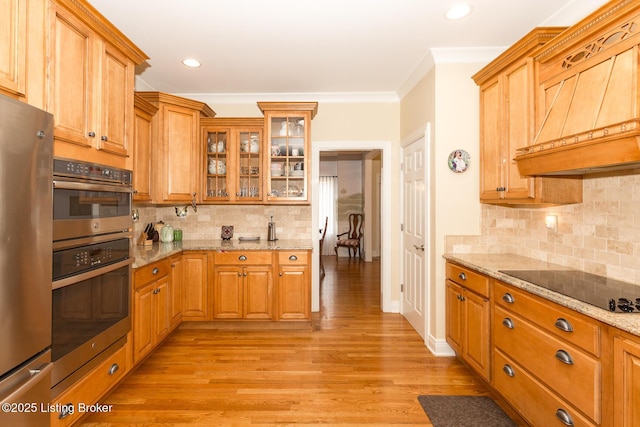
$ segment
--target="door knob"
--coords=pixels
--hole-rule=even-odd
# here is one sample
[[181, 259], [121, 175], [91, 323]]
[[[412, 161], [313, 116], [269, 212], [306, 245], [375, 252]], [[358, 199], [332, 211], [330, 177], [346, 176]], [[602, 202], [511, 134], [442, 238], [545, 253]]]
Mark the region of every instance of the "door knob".
[[423, 244], [420, 246], [418, 246], [414, 244], [415, 245], [413, 245], [415, 249], [420, 250], [424, 252], [424, 244]]

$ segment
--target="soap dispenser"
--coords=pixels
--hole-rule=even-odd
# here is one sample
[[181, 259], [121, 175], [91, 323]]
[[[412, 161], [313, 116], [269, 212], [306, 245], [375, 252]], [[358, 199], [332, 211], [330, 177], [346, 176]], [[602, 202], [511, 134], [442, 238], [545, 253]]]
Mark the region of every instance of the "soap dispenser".
[[270, 216], [270, 220], [268, 224], [268, 241], [275, 241], [277, 240], [276, 233], [276, 227], [274, 222], [273, 221], [273, 216]]

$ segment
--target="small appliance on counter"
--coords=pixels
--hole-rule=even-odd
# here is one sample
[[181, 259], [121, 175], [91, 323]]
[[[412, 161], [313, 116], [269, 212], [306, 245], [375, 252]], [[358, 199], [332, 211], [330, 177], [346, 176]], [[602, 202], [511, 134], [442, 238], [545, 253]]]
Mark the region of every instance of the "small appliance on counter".
[[268, 241], [275, 241], [277, 240], [276, 233], [276, 226], [274, 221], [273, 223], [273, 216], [270, 216], [270, 221], [268, 224]]

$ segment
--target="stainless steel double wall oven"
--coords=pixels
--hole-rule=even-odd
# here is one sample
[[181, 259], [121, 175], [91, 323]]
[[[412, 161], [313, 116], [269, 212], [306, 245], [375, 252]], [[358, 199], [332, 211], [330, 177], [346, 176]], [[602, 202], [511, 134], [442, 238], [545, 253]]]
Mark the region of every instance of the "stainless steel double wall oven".
[[132, 176], [131, 171], [72, 160], [54, 158], [53, 167], [53, 257], [52, 350], [53, 369], [52, 376], [52, 393], [54, 397], [118, 349], [126, 340], [126, 335], [131, 329], [130, 308], [131, 265], [134, 259], [130, 256], [132, 225], [131, 211]]

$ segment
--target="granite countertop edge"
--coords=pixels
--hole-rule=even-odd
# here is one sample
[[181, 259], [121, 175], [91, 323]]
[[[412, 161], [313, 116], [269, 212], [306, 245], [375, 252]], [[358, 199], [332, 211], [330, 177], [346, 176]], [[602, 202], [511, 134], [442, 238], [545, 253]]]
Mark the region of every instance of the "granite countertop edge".
[[543, 270], [567, 270], [571, 268], [514, 254], [444, 254], [443, 257], [447, 260], [485, 275], [524, 290], [595, 319], [599, 321], [640, 337], [640, 313], [613, 313], [575, 299], [500, 272], [499, 270], [528, 270], [532, 269]]
[[283, 240], [269, 241], [264, 240], [256, 241], [245, 241], [233, 240], [229, 241], [215, 240], [185, 240], [177, 242], [165, 243], [155, 243], [150, 246], [133, 245], [132, 250], [132, 255], [134, 259], [132, 268], [139, 268], [149, 264], [186, 251], [231, 251], [244, 250], [248, 251], [265, 250], [313, 250], [312, 241], [309, 239], [281, 239]]

